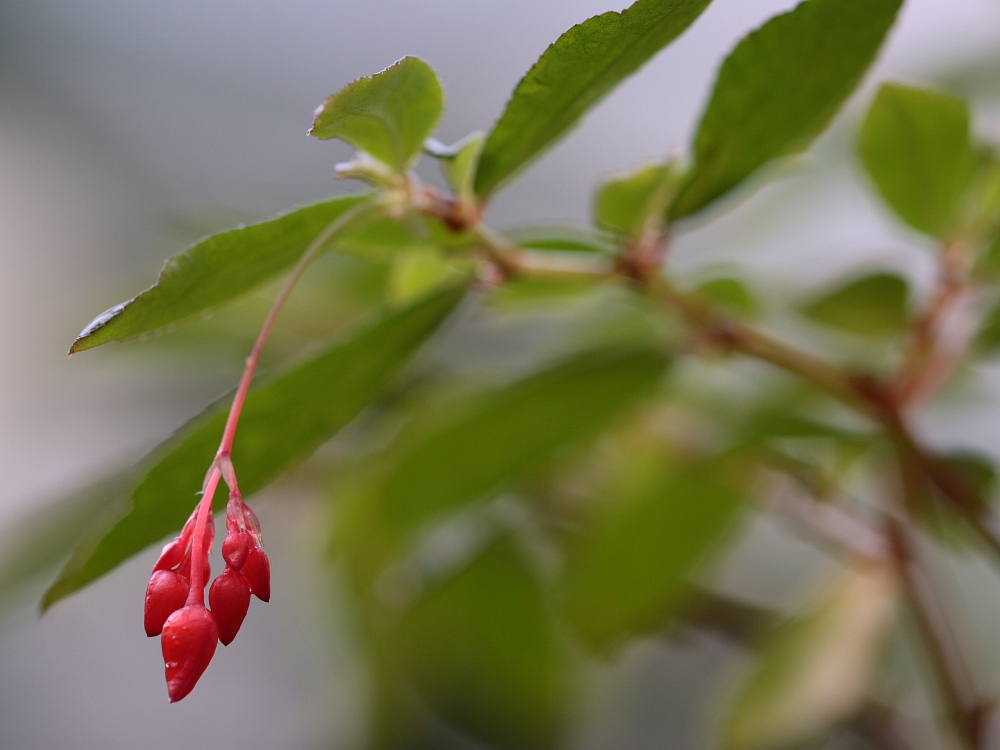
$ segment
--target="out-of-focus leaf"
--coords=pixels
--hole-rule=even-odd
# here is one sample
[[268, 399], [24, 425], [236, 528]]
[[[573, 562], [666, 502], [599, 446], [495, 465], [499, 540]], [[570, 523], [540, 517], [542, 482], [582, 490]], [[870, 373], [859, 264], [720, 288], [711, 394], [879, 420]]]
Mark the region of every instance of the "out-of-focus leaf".
[[525, 277], [510, 280], [491, 292], [487, 300], [487, 304], [512, 312], [535, 310], [562, 306], [577, 301], [584, 295], [594, 290], [595, 284], [593, 280], [562, 277]]
[[419, 153], [426, 138], [431, 134], [443, 111], [443, 92], [433, 68], [418, 58], [408, 55], [374, 76], [358, 79], [328, 98], [316, 111], [310, 134], [321, 139], [339, 138], [400, 172], [405, 170]]
[[735, 313], [748, 317], [752, 316], [758, 312], [758, 305], [743, 283], [736, 279], [727, 277], [708, 280], [696, 288], [697, 293], [717, 305]]
[[464, 199], [471, 199], [475, 196], [473, 190], [475, 176], [485, 139], [485, 134], [477, 131], [450, 146], [446, 146], [432, 139], [425, 142], [425, 150], [441, 161], [442, 171], [455, 194]]
[[996, 283], [1000, 278], [1000, 236], [998, 236], [983, 252], [978, 259], [973, 272], [973, 277], [978, 280]]
[[593, 215], [595, 224], [608, 231], [623, 235], [637, 235], [650, 219], [662, 221], [665, 212], [673, 198], [683, 175], [676, 163], [667, 163], [646, 166], [610, 179], [600, 185], [594, 198]]
[[685, 578], [733, 521], [742, 496], [724, 479], [725, 467], [716, 462], [687, 467], [671, 467], [659, 456], [644, 466], [627, 461], [625, 468], [630, 474], [623, 486], [608, 488], [609, 499], [570, 547], [562, 584], [565, 613], [578, 634], [592, 647], [602, 651], [627, 636], [659, 629], [686, 591]]
[[977, 353], [987, 356], [995, 355], [1000, 349], [1000, 302], [993, 306], [984, 319], [975, 341], [974, 346]]
[[475, 193], [484, 199], [574, 125], [584, 113], [661, 49], [678, 37], [703, 11], [710, 0], [638, 0], [626, 10], [601, 14], [571, 28], [547, 49], [516, 87], [502, 115], [489, 135], [481, 156], [475, 183]]
[[908, 323], [908, 287], [903, 279], [893, 274], [879, 273], [858, 279], [808, 304], [801, 312], [808, 317], [831, 326], [866, 336], [892, 336], [902, 331]]
[[415, 248], [400, 254], [396, 259], [388, 283], [388, 295], [390, 300], [396, 303], [407, 303], [420, 298], [444, 283], [449, 271], [449, 264], [440, 251], [433, 247]]
[[694, 162], [689, 178], [671, 209], [672, 218], [679, 219], [695, 213], [733, 189], [768, 161], [805, 150], [831, 120], [874, 59], [903, 0], [806, 0], [789, 12], [776, 16], [742, 40], [724, 62], [694, 140]]
[[524, 750], [551, 748], [557, 746], [571, 688], [569, 666], [564, 649], [556, 637], [536, 575], [509, 540], [498, 541], [464, 570], [403, 613], [385, 636], [393, 660], [421, 699], [445, 721], [491, 747]]
[[535, 226], [517, 228], [504, 233], [512, 241], [528, 249], [580, 252], [589, 252], [605, 254], [612, 254], [615, 249], [614, 243], [605, 235], [591, 230], [574, 227], [554, 226]]
[[969, 542], [969, 529], [965, 512], [989, 513], [996, 486], [997, 475], [995, 466], [987, 456], [969, 451], [956, 451], [938, 456], [936, 460], [941, 470], [949, 472], [953, 482], [961, 484], [971, 498], [975, 498], [974, 505], [959, 509], [939, 492], [937, 487], [925, 481], [919, 481], [919, 470], [911, 471], [907, 489], [906, 502], [911, 515], [920, 522], [923, 528], [942, 544], [957, 552], [965, 551]]
[[473, 245], [473, 240], [467, 233], [449, 231], [438, 221], [429, 219], [414, 212], [408, 212], [400, 217], [378, 217], [361, 223], [354, 229], [345, 233], [336, 242], [336, 252], [375, 262], [393, 261], [398, 255], [414, 249], [424, 250], [430, 247], [445, 248], [455, 250], [467, 249]]
[[102, 313], [82, 331], [70, 349], [71, 354], [114, 340], [124, 340], [159, 328], [230, 300], [253, 289], [294, 264], [309, 244], [333, 221], [366, 199], [364, 195], [347, 195], [301, 208], [267, 221], [226, 230], [208, 237], [167, 261], [154, 285], [137, 296]]
[[940, 237], [953, 228], [956, 206], [968, 184], [974, 161], [974, 153], [970, 143], [968, 107], [963, 100], [947, 94], [888, 83], [881, 87], [869, 110], [859, 136], [858, 152], [868, 173], [891, 208], [912, 227], [927, 234]]
[[411, 445], [404, 445], [375, 492], [387, 532], [402, 535], [414, 530], [428, 520], [453, 511], [548, 465], [563, 448], [592, 440], [617, 417], [655, 390], [667, 363], [660, 353], [647, 349], [598, 350], [579, 355], [548, 370], [478, 399], [447, 418], [436, 414], [442, 425]]
[[[244, 408], [232, 455], [243, 493], [250, 495], [302, 461], [375, 399], [419, 347], [457, 305], [464, 293], [464, 287], [445, 291], [339, 341], [314, 358], [275, 377], [251, 391]], [[46, 607], [95, 580], [171, 532], [180, 529], [192, 509], [205, 472], [216, 452], [229, 405], [224, 399], [184, 427], [179, 435], [151, 453], [149, 468], [131, 494], [132, 508], [96, 543], [79, 548], [46, 593], [41, 606]], [[225, 492], [216, 494], [216, 511], [225, 505]]]
[[898, 584], [896, 571], [891, 563], [855, 563], [828, 596], [811, 614], [780, 629], [762, 653], [758, 669], [741, 688], [723, 727], [721, 746], [726, 750], [791, 750], [821, 738], [824, 732], [850, 715], [860, 704], [870, 683], [884, 638], [895, 617]]

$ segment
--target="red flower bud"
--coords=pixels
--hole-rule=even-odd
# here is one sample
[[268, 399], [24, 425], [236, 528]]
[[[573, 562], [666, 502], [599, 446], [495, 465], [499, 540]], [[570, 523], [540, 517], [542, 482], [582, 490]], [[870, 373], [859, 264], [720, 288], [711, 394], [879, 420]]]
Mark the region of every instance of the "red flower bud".
[[209, 601], [218, 626], [220, 640], [226, 647], [234, 640], [248, 611], [251, 595], [250, 585], [239, 571], [227, 567], [224, 571], [213, 583], [209, 592]]
[[224, 559], [229, 567], [235, 570], [240, 570], [245, 563], [250, 548], [251, 540], [250, 534], [245, 531], [241, 532], [237, 531], [228, 534], [222, 546], [222, 554]]
[[201, 604], [194, 604], [181, 608], [170, 615], [163, 627], [162, 634], [162, 648], [169, 699], [171, 703], [179, 701], [189, 694], [209, 664], [217, 647], [219, 633], [215, 616]]
[[243, 575], [249, 583], [253, 594], [265, 602], [269, 601], [270, 595], [270, 570], [268, 557], [261, 548], [253, 545], [250, 550], [241, 571]]
[[164, 546], [158, 559], [154, 565], [154, 571], [171, 569], [179, 565], [183, 560], [186, 550], [186, 541], [179, 538]]
[[165, 622], [172, 613], [184, 606], [190, 589], [190, 584], [188, 580], [177, 572], [170, 570], [154, 570], [146, 591], [144, 610], [144, 626], [147, 636], [155, 636], [161, 634]]

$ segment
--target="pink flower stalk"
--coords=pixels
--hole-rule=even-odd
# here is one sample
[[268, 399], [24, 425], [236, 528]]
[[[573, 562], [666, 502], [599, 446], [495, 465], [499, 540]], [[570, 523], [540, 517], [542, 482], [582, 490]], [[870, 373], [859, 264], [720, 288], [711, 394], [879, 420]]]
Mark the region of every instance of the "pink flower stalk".
[[[231, 458], [237, 426], [261, 354], [280, 310], [308, 265], [335, 234], [360, 211], [360, 206], [337, 218], [312, 241], [288, 276], [269, 311], [248, 357], [229, 412], [218, 451], [205, 477], [202, 498], [176, 540], [166, 545], [156, 563], [147, 589], [144, 610], [144, 626], [148, 636], [160, 635], [170, 702], [177, 702], [189, 694], [213, 657], [218, 641], [228, 646], [237, 634], [248, 611], [251, 593], [266, 602], [270, 597], [270, 564], [263, 548], [259, 520], [242, 499]], [[205, 586], [211, 575], [208, 557], [214, 540], [212, 505], [216, 487], [223, 478], [230, 489], [226, 515], [227, 535], [221, 550], [227, 567], [212, 585], [209, 594], [210, 610], [205, 607]]]

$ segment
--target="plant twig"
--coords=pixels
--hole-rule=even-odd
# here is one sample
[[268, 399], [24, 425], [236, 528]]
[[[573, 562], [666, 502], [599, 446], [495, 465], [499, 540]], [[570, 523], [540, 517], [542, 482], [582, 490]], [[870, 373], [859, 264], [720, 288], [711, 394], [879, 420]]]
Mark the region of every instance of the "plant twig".
[[905, 591], [923, 640], [946, 706], [949, 720], [965, 746], [973, 750], [983, 748], [985, 724], [991, 705], [980, 697], [959, 647], [954, 631], [918, 559], [905, 522], [895, 517], [889, 517], [887, 527], [899, 563]]

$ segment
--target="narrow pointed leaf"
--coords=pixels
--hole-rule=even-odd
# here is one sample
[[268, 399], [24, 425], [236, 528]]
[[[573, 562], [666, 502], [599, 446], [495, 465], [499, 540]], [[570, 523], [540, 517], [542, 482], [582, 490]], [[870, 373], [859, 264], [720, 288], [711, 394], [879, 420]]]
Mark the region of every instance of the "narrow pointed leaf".
[[601, 14], [571, 28], [547, 49], [516, 87], [503, 113], [488, 138], [481, 155], [475, 185], [476, 194], [485, 199], [516, 172], [573, 127], [583, 114], [660, 50], [674, 40], [700, 15], [711, 0], [639, 0], [624, 11]]
[[870, 177], [889, 206], [914, 229], [935, 236], [940, 236], [952, 228], [957, 204], [968, 184], [976, 158], [969, 137], [969, 113], [965, 101], [951, 95], [893, 84], [884, 84], [869, 109], [859, 137], [858, 152]]
[[501, 540], [483, 553], [464, 570], [403, 613], [385, 638], [394, 662], [421, 700], [444, 721], [492, 747], [526, 750], [556, 748], [570, 695], [569, 663], [551, 624], [539, 580], [509, 540]]
[[626, 461], [628, 473], [622, 487], [609, 487], [607, 504], [584, 526], [580, 536], [571, 544], [561, 585], [565, 614], [585, 643], [602, 651], [624, 638], [662, 628], [670, 612], [680, 602], [686, 590], [686, 576], [703, 559], [735, 517], [742, 495], [724, 481], [718, 464], [680, 468], [666, 465], [661, 455], [642, 466]]
[[743, 39], [724, 62], [694, 140], [694, 162], [690, 177], [670, 212], [675, 220], [692, 214], [724, 195], [772, 159], [805, 150], [824, 129], [872, 63], [903, 0], [805, 0], [793, 10], [773, 18]]
[[483, 398], [473, 406], [459, 412], [424, 439], [404, 449], [376, 490], [387, 530], [402, 534], [415, 529], [427, 520], [455, 510], [548, 464], [561, 449], [590, 441], [623, 412], [654, 391], [664, 371], [666, 360], [657, 352], [642, 349], [589, 352]]
[[[459, 303], [465, 289], [457, 288], [438, 294], [330, 346], [318, 356], [254, 388], [246, 402], [234, 446], [233, 459], [243, 492], [248, 495], [262, 488], [283, 472], [300, 463], [373, 401], [417, 349]], [[43, 608], [97, 579], [169, 533], [180, 529], [193, 507], [203, 477], [217, 449], [229, 404], [226, 398], [182, 429], [178, 435], [153, 452], [149, 468], [131, 494], [132, 508], [98, 543], [79, 548], [44, 596]], [[225, 506], [225, 492], [216, 493], [216, 511]]]
[[356, 80], [326, 100], [316, 111], [310, 134], [321, 139], [338, 138], [369, 154], [399, 172], [403, 172], [420, 152], [426, 138], [431, 134], [443, 111], [443, 92], [434, 70], [419, 58], [407, 56], [375, 75]]
[[71, 347], [71, 354], [114, 340], [123, 340], [149, 332], [226, 302], [255, 288], [293, 265], [313, 239], [342, 214], [365, 200], [367, 196], [349, 195], [303, 207], [267, 221], [225, 230], [201, 240], [183, 252], [167, 260], [155, 284], [134, 298], [102, 313], [83, 330]]

